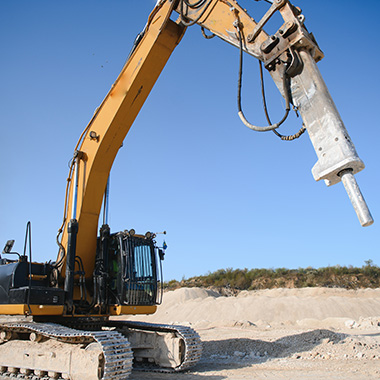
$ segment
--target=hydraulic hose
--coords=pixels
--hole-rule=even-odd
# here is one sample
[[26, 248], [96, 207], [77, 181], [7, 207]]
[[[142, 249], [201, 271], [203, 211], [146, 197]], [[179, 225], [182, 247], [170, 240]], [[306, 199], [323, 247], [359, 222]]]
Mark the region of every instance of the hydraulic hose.
[[[197, 3], [193, 4], [189, 4], [187, 0], [181, 0], [180, 5], [180, 10], [181, 22], [184, 26], [188, 27], [193, 25], [196, 24], [205, 13], [212, 2], [212, 0], [209, 0], [207, 4], [206, 3], [207, 0], [199, 0]], [[188, 7], [192, 9], [196, 9], [202, 7], [200, 6], [204, 6], [204, 8], [196, 19], [189, 22], [185, 21], [186, 17], [184, 14], [184, 10], [183, 8], [184, 4]]]
[[263, 127], [254, 125], [249, 122], [244, 115], [242, 110], [241, 97], [242, 82], [243, 60], [243, 40], [240, 28], [236, 26], [238, 32], [240, 53], [239, 67], [238, 90], [237, 102], [238, 104], [238, 114], [241, 120], [246, 126], [252, 130], [260, 132], [264, 132], [276, 129], [286, 120], [290, 111], [290, 100], [288, 84], [288, 79], [286, 73], [286, 66], [285, 63], [282, 67], [283, 71], [282, 74], [284, 94], [286, 105], [285, 110], [285, 114], [281, 120], [277, 123], [268, 125]]
[[[264, 79], [262, 63], [259, 59], [260, 76], [261, 86], [261, 87], [263, 106], [265, 115], [267, 120], [269, 124], [272, 124], [269, 114], [267, 106], [265, 92], [264, 83]], [[286, 141], [291, 141], [296, 139], [300, 137], [306, 130], [306, 129], [303, 125], [296, 134], [290, 135], [284, 135], [280, 134], [277, 130], [273, 130], [273, 131], [281, 140]]]

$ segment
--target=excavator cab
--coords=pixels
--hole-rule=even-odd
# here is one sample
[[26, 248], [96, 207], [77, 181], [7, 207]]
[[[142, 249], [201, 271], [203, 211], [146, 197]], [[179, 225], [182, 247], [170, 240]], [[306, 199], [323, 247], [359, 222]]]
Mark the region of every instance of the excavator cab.
[[162, 284], [162, 272], [157, 253], [157, 249], [152, 238], [153, 235], [149, 233], [144, 236], [124, 232], [120, 232], [110, 236], [110, 241], [108, 257], [110, 301], [112, 303], [123, 305], [155, 305], [159, 303], [161, 297], [160, 284]]

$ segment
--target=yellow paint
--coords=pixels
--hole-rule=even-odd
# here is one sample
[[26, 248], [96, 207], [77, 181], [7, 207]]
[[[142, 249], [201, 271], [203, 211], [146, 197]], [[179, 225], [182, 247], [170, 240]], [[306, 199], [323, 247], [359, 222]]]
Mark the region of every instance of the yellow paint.
[[64, 306], [60, 305], [30, 305], [30, 310], [27, 304], [17, 304], [11, 305], [0, 305], [0, 315], [58, 315], [63, 315]]
[[30, 274], [29, 277], [30, 278], [35, 281], [42, 281], [46, 279], [47, 279], [47, 275], [42, 275]]
[[115, 305], [110, 307], [110, 315], [126, 315], [147, 314], [152, 314], [156, 312], [157, 308], [157, 306], [133, 306], [119, 305]]

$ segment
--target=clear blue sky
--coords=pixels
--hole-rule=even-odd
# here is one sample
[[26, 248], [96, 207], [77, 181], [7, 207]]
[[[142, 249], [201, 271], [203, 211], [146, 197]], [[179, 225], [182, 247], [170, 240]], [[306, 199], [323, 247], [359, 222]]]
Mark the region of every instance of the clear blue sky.
[[[361, 1], [299, 0], [294, 3], [303, 9], [308, 29], [313, 32], [325, 56], [319, 67], [366, 169], [356, 176], [376, 222], [370, 227], [362, 229], [341, 183], [328, 189], [323, 182], [315, 182], [310, 171], [317, 158], [307, 135], [294, 143], [282, 142], [271, 133], [265, 134], [252, 132], [242, 125], [237, 115], [236, 97], [238, 61], [238, 50], [218, 39], [204, 40], [198, 26], [191, 27], [169, 61], [120, 150], [111, 174], [110, 226], [113, 231], [134, 228], [139, 232], [167, 230], [167, 253], [164, 267], [166, 280], [202, 274], [222, 268], [286, 267], [293, 268], [312, 266], [345, 265], [362, 266], [369, 258], [380, 266], [380, 227], [379, 92], [380, 84], [377, 66], [380, 59], [377, 36], [380, 3], [376, 0]], [[0, 212], [0, 244], [16, 238], [16, 250], [23, 251], [25, 225], [29, 219], [32, 223], [34, 259], [44, 261], [55, 259], [57, 252], [55, 236], [62, 219], [64, 192], [69, 162], [78, 137], [116, 78], [124, 63], [135, 37], [144, 26], [155, 0], [9, 1], [0, 2], [0, 78], [0, 125], [1, 131], [0, 164], [1, 183]], [[264, 120], [259, 92], [258, 67], [256, 60], [245, 58], [244, 107], [249, 118], [263, 124]], [[268, 93], [273, 119], [282, 113], [282, 101], [270, 86], [268, 77]], [[241, 0], [241, 4], [256, 18], [263, 14], [268, 4], [251, 0]], [[280, 131], [293, 133], [300, 127], [300, 121], [294, 118]]]

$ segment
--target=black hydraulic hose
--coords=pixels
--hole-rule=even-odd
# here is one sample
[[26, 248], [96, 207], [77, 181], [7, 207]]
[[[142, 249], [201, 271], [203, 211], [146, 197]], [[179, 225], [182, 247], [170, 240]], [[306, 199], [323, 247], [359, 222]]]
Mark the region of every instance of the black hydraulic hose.
[[207, 39], [211, 39], [215, 37], [216, 36], [215, 34], [207, 35], [205, 31], [205, 28], [203, 27], [201, 27], [201, 30], [203, 37]]
[[107, 286], [108, 291], [114, 296], [116, 301], [117, 301], [117, 305], [122, 305], [122, 304], [119, 297], [110, 287], [111, 286]]
[[204, 4], [206, 0], [200, 0], [197, 2], [193, 4], [189, 3], [189, 1], [187, 0], [183, 0], [184, 3], [190, 8], [195, 9], [200, 7]]
[[65, 296], [65, 300], [68, 308], [71, 313], [73, 310], [73, 306], [74, 284], [75, 268], [76, 250], [76, 246], [78, 230], [78, 223], [76, 219], [71, 219], [67, 227], [68, 240], [67, 247], [67, 253], [66, 269], [64, 285]]
[[[69, 174], [66, 181], [65, 197], [64, 208], [64, 212], [62, 224], [58, 230], [56, 238], [56, 242], [59, 248], [58, 255], [58, 261], [54, 263], [54, 268], [58, 270], [66, 256], [66, 252], [65, 248], [60, 241], [59, 238], [63, 231], [63, 229], [66, 223], [67, 218], [68, 202], [69, 192], [71, 184], [71, 179], [72, 177], [75, 160], [71, 158], [69, 166]], [[75, 152], [79, 144], [82, 139], [86, 130], [88, 130], [90, 123], [82, 133], [76, 147]]]
[[240, 28], [237, 26], [236, 28], [238, 32], [239, 40], [240, 55], [239, 66], [238, 91], [237, 101], [238, 105], [238, 114], [243, 123], [249, 128], [256, 131], [263, 132], [273, 130], [277, 128], [287, 119], [290, 109], [290, 98], [288, 88], [286, 71], [286, 67], [287, 66], [283, 65], [283, 71], [282, 76], [283, 82], [284, 94], [286, 105], [285, 114], [280, 122], [266, 126], [262, 127], [254, 125], [247, 121], [243, 113], [242, 109], [241, 98], [242, 80], [243, 60], [243, 40]]
[[[181, 22], [184, 26], [188, 27], [193, 25], [196, 24], [205, 13], [212, 2], [212, 0], [209, 0], [207, 4], [206, 3], [207, 0], [201, 0], [196, 4], [200, 3], [197, 6], [191, 5], [190, 6], [186, 0], [181, 0], [180, 5], [180, 10]], [[185, 21], [186, 16], [184, 15], [183, 6], [184, 3], [189, 7], [193, 9], [199, 8], [205, 4], [203, 11], [200, 14], [195, 20], [188, 22]]]
[[[262, 94], [263, 106], [266, 118], [269, 124], [272, 124], [267, 107], [265, 92], [263, 71], [262, 62], [259, 60], [260, 73], [261, 89]], [[273, 131], [277, 136], [281, 138], [281, 140], [287, 141], [291, 141], [300, 137], [306, 130], [306, 129], [303, 125], [296, 134], [290, 135], [283, 135], [278, 132], [274, 129]]]
[[75, 258], [75, 262], [78, 264], [79, 272], [79, 280], [81, 297], [81, 301], [87, 301], [87, 295], [85, 283], [85, 273], [84, 269], [83, 262], [80, 256], [76, 256]]
[[[32, 262], [31, 241], [31, 223], [32, 222], [28, 221], [26, 229], [25, 241], [24, 248], [24, 256], [26, 256], [26, 251], [27, 243], [29, 243], [29, 266], [28, 264], [29, 270], [29, 278], [28, 284], [29, 290], [28, 288], [27, 304], [30, 314], [32, 314], [32, 311], [30, 305], [30, 299], [32, 284]], [[29, 236], [29, 241], [28, 239]]]
[[79, 275], [79, 280], [80, 296], [80, 301], [83, 301], [83, 294], [82, 281], [82, 277], [80, 263], [78, 259], [77, 261], [77, 256], [75, 259], [75, 263], [79, 265], [78, 266], [79, 271], [75, 273]]

